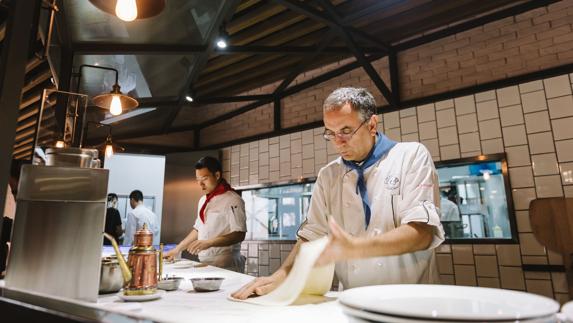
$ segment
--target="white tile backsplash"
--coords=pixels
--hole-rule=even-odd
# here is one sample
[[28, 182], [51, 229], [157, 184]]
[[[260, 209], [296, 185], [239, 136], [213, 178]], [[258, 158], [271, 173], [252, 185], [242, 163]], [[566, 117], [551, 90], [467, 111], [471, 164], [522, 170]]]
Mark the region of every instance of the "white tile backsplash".
[[508, 106], [512, 105], [521, 104], [520, 97], [518, 86], [511, 86], [509, 87], [504, 88], [496, 90], [497, 94], [497, 100], [500, 107]]
[[438, 129], [438, 131], [440, 146], [450, 145], [458, 143], [458, 137], [457, 130], [455, 126], [451, 126], [453, 127], [442, 128]]
[[435, 121], [431, 121], [429, 122], [420, 123], [419, 126], [419, 136], [421, 140], [429, 139], [433, 139], [438, 137], [437, 132], [437, 126]]
[[413, 133], [418, 131], [418, 123], [417, 118], [414, 114], [414, 116], [410, 116], [403, 118], [401, 118], [401, 130], [402, 134], [408, 134]]
[[498, 139], [482, 140], [482, 150], [483, 154], [487, 154], [502, 153], [504, 152], [503, 142], [501, 138], [496, 138]]
[[570, 163], [562, 163], [559, 165], [560, 171], [560, 173], [562, 177], [562, 181], [564, 185], [573, 185], [573, 163], [569, 162]]
[[518, 188], [516, 189], [512, 189], [512, 193], [514, 205], [515, 210], [528, 210], [530, 201], [536, 198], [536, 195], [535, 188]]
[[548, 176], [541, 176], [535, 177], [535, 184], [538, 198], [559, 197], [563, 196], [563, 192], [561, 180], [561, 175], [550, 175]]
[[532, 81], [527, 83], [523, 83], [519, 85], [520, 93], [526, 93], [544, 89], [543, 82], [540, 80], [536, 80], [538, 81]]
[[463, 115], [471, 113], [474, 113], [476, 108], [475, 104], [475, 100], [473, 95], [469, 95], [467, 96], [456, 98], [454, 99], [455, 109], [457, 115]]
[[562, 140], [564, 141], [559, 141], [555, 142], [555, 144], [557, 151], [558, 161], [561, 162], [566, 162], [573, 161], [573, 140]]
[[479, 133], [476, 132], [474, 133], [463, 134], [459, 136], [460, 144], [460, 150], [462, 153], [466, 152], [470, 152], [481, 151]]
[[512, 188], [519, 188], [532, 187], [534, 186], [534, 182], [532, 170], [530, 166], [524, 166], [522, 167], [513, 167], [509, 169], [510, 184]]
[[487, 101], [481, 102], [477, 104], [477, 112], [478, 120], [480, 121], [498, 118], [499, 116], [498, 105], [496, 100], [491, 100], [493, 101]]
[[475, 113], [459, 116], [457, 118], [458, 132], [461, 134], [474, 132], [478, 131], [477, 114]]
[[491, 119], [493, 120], [481, 121], [480, 120], [479, 125], [480, 135], [482, 139], [482, 140], [487, 139], [499, 138], [502, 137], [500, 124], [499, 119]]
[[544, 133], [539, 133], [528, 135], [528, 139], [530, 148], [530, 154], [537, 154], [553, 152], [555, 151], [553, 138], [551, 132], [542, 132]]
[[504, 143], [506, 147], [521, 145], [527, 144], [527, 138], [525, 129], [525, 125], [517, 125], [515, 126], [503, 127], [503, 133]]
[[491, 91], [482, 92], [475, 94], [475, 101], [478, 102], [493, 100], [497, 99], [496, 98], [496, 94], [495, 90], [489, 90]]
[[418, 106], [417, 109], [418, 122], [422, 123], [424, 122], [431, 121], [435, 121], [436, 118], [435, 113], [435, 108], [433, 103], [429, 104], [423, 105], [422, 106]]
[[437, 120], [437, 124], [438, 128], [441, 128], [451, 126], [455, 126], [456, 122], [455, 110], [453, 109], [448, 109], [444, 110], [441, 110], [436, 112]]
[[385, 129], [388, 131], [388, 129], [396, 128], [400, 127], [400, 122], [399, 113], [397, 112], [391, 112], [383, 115], [383, 120]]
[[440, 149], [441, 154], [440, 155], [442, 160], [455, 159], [460, 158], [460, 154], [459, 145], [455, 144], [454, 145], [446, 146], [441, 146]]
[[522, 145], [520, 146], [507, 147], [505, 150], [507, 157], [508, 166], [510, 167], [530, 165], [531, 163], [530, 159], [530, 155], [528, 145]]

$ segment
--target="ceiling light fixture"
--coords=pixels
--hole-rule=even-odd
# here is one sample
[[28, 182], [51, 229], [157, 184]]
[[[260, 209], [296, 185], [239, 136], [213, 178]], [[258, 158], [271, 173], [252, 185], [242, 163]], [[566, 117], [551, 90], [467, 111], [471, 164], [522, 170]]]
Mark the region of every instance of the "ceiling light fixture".
[[195, 98], [196, 100], [196, 95], [194, 90], [192, 87], [185, 96], [186, 101], [189, 102], [194, 102]]
[[219, 35], [216, 39], [216, 46], [221, 49], [223, 49], [227, 48], [229, 41], [229, 36], [227, 32], [226, 33], [226, 28], [224, 24], [221, 28]]
[[117, 1], [109, 0], [89, 0], [94, 6], [103, 11], [112, 15], [116, 15], [120, 19], [128, 22], [137, 19], [143, 19], [153, 17], [162, 12], [166, 4], [166, 0], [115, 0]]

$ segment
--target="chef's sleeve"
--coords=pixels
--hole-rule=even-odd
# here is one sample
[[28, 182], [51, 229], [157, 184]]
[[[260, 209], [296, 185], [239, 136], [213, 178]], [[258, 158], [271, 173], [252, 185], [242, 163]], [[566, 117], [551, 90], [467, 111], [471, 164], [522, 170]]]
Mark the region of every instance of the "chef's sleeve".
[[424, 223], [433, 227], [433, 239], [428, 249], [432, 249], [440, 245], [444, 240], [444, 231], [440, 219], [440, 214], [438, 208], [440, 204], [439, 185], [439, 180], [430, 154], [426, 147], [419, 143], [416, 151], [406, 172], [403, 184], [403, 190], [401, 195], [398, 199], [398, 217], [401, 225], [413, 222], [417, 222]]
[[230, 232], [247, 232], [246, 221], [245, 204], [243, 199], [240, 197], [233, 199], [227, 206], [228, 223], [229, 223]]
[[136, 231], [137, 227], [137, 220], [133, 212], [128, 212], [126, 223], [124, 242], [123, 244], [126, 245], [131, 245], [133, 242], [134, 235]]
[[200, 210], [202, 206], [206, 199], [205, 200], [205, 196], [202, 196], [200, 199], [197, 207], [196, 218], [193, 228], [199, 231], [202, 226], [201, 220], [200, 217]]
[[323, 177], [320, 171], [318, 177], [313, 189], [310, 204], [306, 218], [299, 228], [297, 234], [298, 237], [308, 241], [316, 240], [327, 235], [328, 233], [328, 211], [329, 209], [326, 202], [326, 193], [324, 187], [325, 187]]

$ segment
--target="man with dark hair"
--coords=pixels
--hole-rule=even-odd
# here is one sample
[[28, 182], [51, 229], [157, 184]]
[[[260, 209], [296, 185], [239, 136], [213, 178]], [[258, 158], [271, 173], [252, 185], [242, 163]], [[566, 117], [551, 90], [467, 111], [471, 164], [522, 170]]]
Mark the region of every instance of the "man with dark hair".
[[173, 249], [166, 254], [166, 258], [173, 258], [184, 249], [191, 253], [198, 256], [200, 261], [207, 264], [243, 273], [245, 259], [240, 253], [240, 243], [245, 239], [246, 226], [245, 206], [241, 196], [234, 191], [222, 176], [222, 168], [220, 162], [212, 157], [203, 157], [195, 165], [197, 180], [205, 195], [199, 200], [198, 215], [193, 228], [186, 238]]
[[[119, 211], [117, 209], [118, 198], [117, 194], [113, 193], [109, 193], [107, 197], [107, 201], [108, 205], [106, 213], [105, 232], [113, 236], [118, 243], [120, 243], [120, 239], [123, 233], [121, 218]], [[104, 237], [104, 245], [111, 245], [111, 241]]]
[[148, 229], [153, 232], [153, 244], [155, 245], [159, 244], [159, 222], [155, 214], [144, 205], [143, 200], [143, 193], [139, 190], [135, 190], [130, 193], [129, 198], [130, 205], [132, 209], [127, 216], [125, 234], [124, 245], [131, 245], [133, 242], [135, 232], [142, 228], [144, 224], [147, 224]]
[[270, 276], [257, 278], [233, 294], [234, 298], [245, 299], [253, 295], [265, 295], [284, 282], [294, 263], [296, 255], [302, 243], [328, 236], [330, 240], [314, 265], [318, 267], [334, 263], [336, 275], [345, 289], [369, 285], [413, 283], [434, 283], [439, 280], [434, 250], [445, 240], [438, 209], [440, 201], [437, 175], [430, 153], [422, 144], [415, 142], [396, 143], [377, 131], [378, 122], [374, 97], [365, 88], [338, 88], [328, 96], [323, 104], [324, 137], [341, 156], [319, 170], [306, 220], [297, 233], [299, 240], [288, 257], [277, 271]]

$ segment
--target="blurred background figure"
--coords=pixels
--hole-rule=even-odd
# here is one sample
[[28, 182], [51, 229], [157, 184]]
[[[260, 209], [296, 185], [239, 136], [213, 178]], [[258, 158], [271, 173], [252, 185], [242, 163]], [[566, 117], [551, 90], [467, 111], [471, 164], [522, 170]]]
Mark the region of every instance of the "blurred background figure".
[[[117, 208], [118, 200], [118, 196], [114, 193], [110, 193], [107, 197], [107, 207], [105, 225], [105, 232], [113, 236], [118, 243], [118, 245], [122, 243], [121, 239], [123, 232], [121, 218], [120, 214]], [[111, 245], [111, 243], [108, 239], [104, 237], [104, 245]]]

